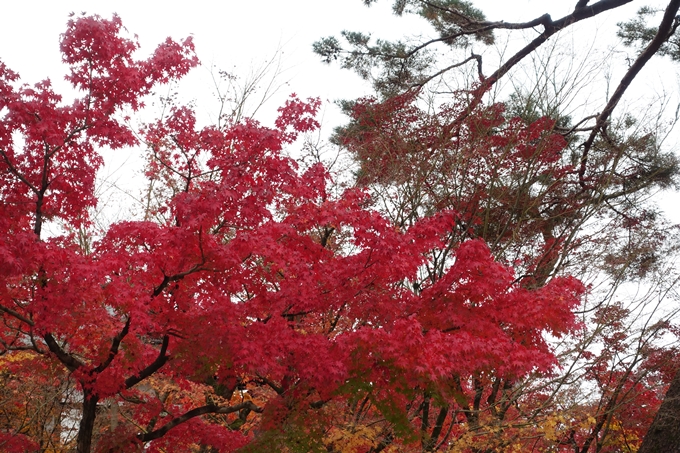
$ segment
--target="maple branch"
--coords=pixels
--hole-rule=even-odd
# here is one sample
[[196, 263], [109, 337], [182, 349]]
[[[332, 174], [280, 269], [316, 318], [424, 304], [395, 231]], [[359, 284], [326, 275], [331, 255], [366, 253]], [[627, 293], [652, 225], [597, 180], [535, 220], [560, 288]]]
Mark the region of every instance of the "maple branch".
[[32, 327], [34, 326], [34, 322], [30, 319], [22, 315], [18, 312], [9, 308], [0, 305], [0, 311], [4, 312], [27, 324]]
[[330, 401], [332, 401], [330, 399], [326, 399], [324, 400], [320, 400], [310, 403], [310, 408], [316, 409], [320, 409]]
[[515, 395], [509, 394], [511, 390], [513, 385], [512, 381], [508, 379], [505, 382], [503, 386], [503, 390], [500, 403], [500, 410], [498, 413], [497, 419], [500, 421], [504, 420], [507, 412], [517, 397], [516, 393]]
[[40, 188], [36, 193], [37, 198], [36, 203], [34, 234], [40, 239], [43, 220], [43, 207], [45, 194], [51, 184], [49, 180], [50, 161], [52, 154], [57, 151], [55, 150], [50, 153], [50, 147], [45, 141], [44, 143], [45, 149], [43, 159], [43, 163]]
[[[16, 328], [8, 323], [6, 319], [3, 318], [3, 325], [14, 331], [13, 339], [12, 337], [9, 342], [4, 338], [0, 338], [0, 345], [3, 347], [0, 350], [0, 356], [11, 350], [31, 350], [40, 354], [45, 354], [46, 351], [43, 351], [36, 343], [32, 329], [28, 331], [21, 330], [21, 324]], [[24, 335], [30, 339], [30, 345], [27, 345], [25, 341]], [[18, 347], [17, 344], [21, 344]]]
[[[43, 355], [44, 352], [39, 349], [35, 343], [34, 339], [32, 338], [31, 333], [27, 335], [31, 336], [31, 345], [26, 345], [24, 341], [19, 341], [23, 339], [22, 334], [26, 334], [26, 333], [19, 329], [15, 333], [12, 339], [8, 342], [4, 339], [0, 337], [0, 345], [3, 347], [0, 350], [0, 357], [9, 351], [33, 351]], [[17, 343], [24, 343], [21, 345], [17, 345]], [[7, 322], [3, 324], [7, 326]]]
[[[93, 126], [86, 122], [80, 126], [76, 127], [65, 137], [63, 141], [62, 140], [63, 145], [55, 145], [51, 151], [45, 153], [45, 157], [50, 158], [57, 152], [61, 150], [66, 145], [70, 144], [77, 135]], [[44, 141], [47, 149], [49, 149], [49, 145]]]
[[493, 380], [491, 391], [487, 399], [487, 404], [489, 405], [489, 409], [492, 415], [496, 416], [498, 412], [496, 406], [496, 399], [500, 388], [501, 378], [495, 377]]
[[120, 344], [123, 338], [128, 334], [131, 322], [131, 317], [128, 317], [126, 322], [123, 328], [113, 340], [107, 359], [98, 366], [91, 371], [94, 373], [100, 373], [106, 369], [110, 365], [117, 354], [119, 350]]
[[78, 369], [85, 364], [79, 360], [71, 354], [67, 353], [57, 342], [51, 333], [47, 333], [43, 337], [47, 344], [51, 352], [55, 354], [57, 357], [68, 370], [73, 372]]
[[205, 259], [200, 263], [195, 265], [191, 268], [186, 271], [170, 276], [164, 275], [163, 281], [156, 287], [152, 294], [152, 297], [156, 297], [161, 294], [164, 289], [172, 282], [176, 282], [193, 273], [204, 269], [202, 267], [205, 263]]
[[33, 345], [29, 346], [13, 346], [9, 344], [3, 340], [0, 340], [0, 345], [2, 345], [4, 351], [0, 352], [0, 356], [4, 355], [6, 352], [11, 351], [31, 351], [36, 352], [36, 350], [34, 346]]
[[276, 383], [265, 377], [259, 376], [258, 374], [258, 377], [263, 383], [267, 385], [274, 390], [277, 394], [281, 395], [284, 393], [284, 389], [280, 386], [276, 384]]
[[433, 449], [434, 451], [438, 451], [443, 445], [447, 443], [449, 437], [452, 431], [454, 426], [456, 425], [456, 421], [452, 419], [445, 434], [443, 435], [441, 440], [435, 445]]
[[370, 398], [371, 392], [368, 392], [357, 409], [356, 406], [356, 402], [353, 406], [352, 410], [354, 413], [354, 423], [355, 425], [359, 423], [359, 421], [363, 414], [362, 413], [364, 412], [364, 408], [366, 408]]
[[8, 170], [22, 182], [27, 185], [32, 192], [37, 193], [37, 189], [13, 166], [7, 155], [5, 151], [0, 150], [0, 156], [2, 156], [5, 163], [7, 164]]
[[448, 404], [440, 409], [440, 411], [435, 421], [434, 427], [429, 439], [429, 444], [428, 446], [430, 451], [434, 450], [436, 442], [440, 435], [443, 429], [444, 423], [448, 414], [449, 408]]
[[247, 401], [234, 406], [221, 407], [215, 404], [206, 405], [189, 411], [180, 416], [175, 418], [160, 428], [150, 432], [137, 434], [137, 438], [142, 442], [148, 442], [160, 438], [173, 428], [195, 417], [207, 414], [227, 414], [244, 410], [249, 410], [258, 413], [262, 413], [263, 409], [255, 404], [251, 401]]
[[[154, 157], [167, 169], [178, 176], [184, 179], [187, 179], [181, 172], [175, 169], [172, 165], [167, 163], [161, 159], [158, 155], [157, 150], [158, 152], [158, 146], [153, 146], [152, 148], [154, 152]], [[177, 141], [175, 137], [171, 137], [172, 141], [179, 147], [183, 154], [185, 154], [183, 149]]]
[[164, 335], [160, 351], [158, 356], [155, 361], [142, 370], [136, 375], [130, 377], [125, 380], [125, 388], [127, 389], [131, 388], [137, 384], [150, 376], [161, 368], [166, 363], [169, 358], [166, 354], [169, 343], [169, 335]]
[[482, 399], [482, 395], [484, 388], [481, 382], [478, 378], [474, 378], [473, 383], [475, 391], [475, 396], [473, 402], [473, 410], [477, 413], [479, 413], [481, 400]]
[[335, 230], [335, 227], [328, 227], [324, 226], [324, 233], [321, 237], [320, 241], [320, 245], [325, 248], [327, 247], [328, 241]]
[[[461, 328], [461, 326], [453, 326], [448, 328], [442, 329], [439, 331], [442, 333], [448, 333], [462, 329]], [[427, 333], [427, 330], [426, 331]]]
[[152, 294], [152, 297], [156, 297], [161, 294], [163, 290], [167, 287], [172, 280], [170, 276], [164, 275], [162, 282], [155, 288]]
[[[584, 453], [588, 451], [592, 443], [596, 440], [598, 435], [607, 421], [611, 416], [612, 410], [618, 402], [618, 399], [625, 383], [625, 379], [621, 379], [606, 404], [602, 413], [600, 413], [596, 420], [596, 424], [591, 429], [591, 431], [585, 441], [579, 453]], [[630, 374], [630, 368], [625, 374]]]
[[[22, 182], [29, 187], [30, 190], [37, 195], [36, 206], [36, 223], [34, 229], [35, 234], [40, 238], [41, 229], [43, 221], [42, 216], [42, 207], [45, 193], [51, 184], [48, 177], [49, 173], [49, 164], [52, 157], [56, 152], [63, 148], [62, 145], [57, 145], [50, 152], [50, 147], [44, 140], [45, 150], [43, 157], [43, 165], [41, 179], [41, 185], [40, 190], [24, 177], [12, 163], [4, 150], [0, 150], [0, 154], [7, 166], [9, 171]], [[63, 142], [65, 144], [73, 139], [76, 135], [90, 127], [87, 124], [76, 128], [67, 135]], [[39, 121], [43, 121], [36, 113], [35, 115]]]
[[615, 108], [632, 82], [646, 64], [657, 52], [660, 48], [673, 34], [678, 25], [678, 19], [676, 16], [680, 7], [680, 0], [671, 0], [667, 6], [663, 17], [656, 34], [652, 40], [643, 51], [642, 51], [623, 77], [612, 96], [601, 113], [597, 117], [596, 123], [589, 136], [583, 145], [583, 151], [578, 174], [581, 187], [585, 189], [585, 175], [589, 152], [598, 134], [605, 126], [607, 121]]
[[337, 312], [334, 317], [333, 321], [332, 321], [328, 331], [327, 334], [331, 334], [335, 329], [336, 328], [339, 321], [340, 321], [341, 315], [344, 309], [347, 305], [347, 302], [345, 302], [339, 308]]
[[459, 405], [464, 409], [461, 410], [470, 426], [473, 427], [475, 426], [475, 420], [472, 413], [467, 397], [463, 389], [460, 377], [461, 376], [455, 375], [452, 380], [455, 389], [460, 395], [460, 401], [458, 401]]
[[45, 354], [46, 352], [39, 347], [36, 341], [36, 339], [32, 330], [28, 333], [30, 340], [33, 347], [33, 350], [40, 354]]
[[[427, 390], [424, 395], [424, 399], [420, 407], [421, 412], [422, 410], [421, 423], [421, 431], [426, 432], [429, 428], [429, 418], [430, 398], [430, 394]], [[428, 441], [427, 440], [424, 436], [422, 442], [425, 447]]]

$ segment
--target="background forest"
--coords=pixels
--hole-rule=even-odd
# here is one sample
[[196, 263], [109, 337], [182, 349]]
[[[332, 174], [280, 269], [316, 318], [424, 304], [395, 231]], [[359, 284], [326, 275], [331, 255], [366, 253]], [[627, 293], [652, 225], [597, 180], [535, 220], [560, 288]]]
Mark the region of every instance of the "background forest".
[[[610, 21], [634, 0], [574, 0], [563, 16], [540, 15], [509, 21], [472, 0], [382, 0], [392, 21], [418, 25], [420, 32], [391, 39], [351, 30], [318, 39], [308, 50], [333, 71], [355, 72], [369, 87], [365, 96], [335, 102], [345, 115], [332, 134], [319, 129], [328, 101], [290, 94], [269, 119], [266, 103], [289, 88], [281, 79], [283, 51], [244, 77], [208, 64], [216, 110], [205, 116], [195, 101], [184, 102], [180, 81], [201, 68], [193, 36], [166, 40], [147, 53], [120, 17], [73, 13], [58, 41], [69, 87], [62, 90], [61, 72], [31, 84], [0, 60], [0, 451], [5, 452], [444, 452], [680, 452], [677, 270], [678, 228], [659, 206], [662, 193], [674, 198], [679, 170], [674, 131], [680, 109], [677, 88], [638, 82], [644, 77], [673, 82], [680, 53], [680, 0], [640, 5], [622, 20]], [[585, 41], [575, 30], [602, 29], [611, 45]], [[111, 162], [117, 155], [135, 155], [122, 166], [125, 177], [111, 180]]]

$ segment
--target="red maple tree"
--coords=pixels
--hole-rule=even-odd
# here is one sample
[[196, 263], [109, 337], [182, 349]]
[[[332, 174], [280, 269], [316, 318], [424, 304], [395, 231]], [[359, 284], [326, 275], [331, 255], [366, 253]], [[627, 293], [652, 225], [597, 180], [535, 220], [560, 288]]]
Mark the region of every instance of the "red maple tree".
[[[450, 251], [448, 236], [461, 226], [460, 215], [446, 208], [400, 227], [368, 207], [366, 192], [354, 188], [334, 197], [328, 189], [329, 175], [320, 163], [304, 169], [282, 152], [298, 135], [318, 127], [314, 117], [320, 101], [289, 98], [272, 128], [250, 120], [218, 127], [198, 128], [191, 108], [175, 106], [167, 117], [148, 125], [140, 132], [149, 155], [148, 177], [166, 186], [168, 197], [156, 211], [155, 222], [131, 219], [113, 224], [87, 248], [71, 233], [45, 235], [45, 224], [91, 228], [90, 211], [96, 206], [95, 177], [103, 162], [99, 149], [140, 145], [136, 136], [121, 117], [127, 109], [137, 110], [154, 86], [182, 76], [198, 63], [190, 38], [180, 43], [167, 39], [148, 60], [135, 60], [136, 41], [123, 37], [121, 20], [92, 16], [71, 19], [61, 41], [64, 62], [72, 68], [67, 78], [82, 96], [66, 105], [47, 80], [32, 86], [20, 85], [18, 75], [0, 63], [0, 316], [0, 354], [22, 358], [1, 365], [8, 375], [30, 377], [33, 368], [69, 375], [77, 392], [62, 402], [72, 408], [70, 420], [58, 419], [58, 425], [77, 424], [76, 451], [132, 451], [144, 444], [147, 451], [265, 449], [313, 451], [333, 422], [325, 408], [355, 398], [358, 392], [369, 393], [385, 416], [397, 420], [414, 387], [440, 394], [455, 394], [451, 376], [465, 377], [498, 374], [515, 377], [551, 370], [556, 360], [543, 334], [561, 335], [576, 326], [572, 312], [584, 288], [572, 278], [555, 278], [535, 289], [519, 284], [510, 268], [497, 262], [482, 239], [463, 241]], [[9, 423], [0, 430], [0, 448], [9, 451], [29, 451], [45, 440], [21, 434]], [[438, 279], [420, 282], [418, 274], [442, 249], [452, 252]]]

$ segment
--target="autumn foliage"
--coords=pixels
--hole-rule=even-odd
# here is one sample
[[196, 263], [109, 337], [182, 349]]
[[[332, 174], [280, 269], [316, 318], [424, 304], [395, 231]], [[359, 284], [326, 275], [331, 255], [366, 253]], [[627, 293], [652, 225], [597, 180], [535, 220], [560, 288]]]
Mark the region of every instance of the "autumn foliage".
[[[198, 64], [190, 38], [180, 43], [167, 39], [148, 60], [135, 60], [136, 41], [124, 36], [120, 18], [72, 17], [60, 43], [64, 61], [72, 69], [67, 78], [81, 95], [69, 104], [52, 90], [49, 79], [32, 86], [20, 84], [18, 74], [0, 64], [0, 316], [0, 403], [0, 450], [10, 452], [41, 450], [182, 452], [191, 451], [474, 451], [491, 437], [503, 449], [522, 436], [521, 421], [551, 393], [539, 387], [526, 392], [519, 405], [512, 395], [526, 376], [551, 376], [558, 364], [550, 340], [582, 329], [572, 313], [586, 290], [577, 279], [554, 275], [555, 257], [563, 242], [532, 209], [536, 202], [558, 204], [570, 197], [569, 167], [560, 157], [566, 143], [552, 132], [549, 119], [527, 124], [518, 119], [506, 122], [495, 109], [476, 111], [466, 120], [468, 135], [433, 134], [442, 124], [421, 124], [416, 109], [388, 107], [398, 122], [358, 115], [345, 144], [355, 146], [362, 165], [359, 180], [382, 184], [406, 181], [400, 173], [423, 160], [420, 146], [432, 150], [455, 139], [457, 153], [431, 155], [432, 168], [423, 168], [430, 203], [403, 222], [377, 211], [365, 188], [350, 188], [335, 196], [328, 171], [319, 163], [304, 168], [284, 152], [302, 134], [316, 129], [317, 100], [288, 99], [271, 128], [249, 119], [221, 127], [200, 127], [190, 107], [172, 106], [167, 115], [134, 132], [124, 117], [142, 107], [144, 98], [155, 86], [181, 77]], [[145, 218], [116, 222], [100, 233], [93, 228], [91, 213], [97, 205], [96, 176], [102, 164], [102, 147], [146, 149], [146, 175], [165, 197]], [[520, 206], [509, 203], [518, 167], [527, 167], [541, 193], [527, 191]], [[448, 196], [440, 176], [465, 163], [468, 185], [451, 180], [449, 189], [470, 191]], [[558, 440], [560, 414], [554, 413], [529, 435]], [[380, 128], [414, 124], [412, 136], [386, 133]], [[501, 152], [504, 163], [490, 180], [488, 170]], [[31, 419], [26, 410], [41, 401], [44, 409]], [[482, 128], [489, 141], [473, 140]], [[509, 264], [516, 264], [525, 275], [517, 276]], [[518, 235], [528, 238], [525, 243], [510, 242]], [[555, 220], [567, 219], [568, 212], [557, 212]], [[464, 154], [475, 153], [477, 168]], [[590, 423], [587, 410], [579, 424]]]
[[[621, 447], [635, 450], [644, 436], [673, 373], [673, 349], [659, 346], [659, 339], [674, 330], [668, 320], [644, 321], [647, 302], [642, 297], [634, 310], [617, 299], [616, 282], [638, 279], [658, 272], [661, 251], [672, 232], [643, 198], [649, 186], [662, 182], [660, 167], [646, 169], [639, 163], [650, 158], [649, 137], [616, 146], [600, 142], [593, 150], [585, 173], [580, 174], [581, 162], [575, 149], [555, 127], [555, 121], [544, 117], [524, 119], [507, 115], [505, 104], [481, 105], [470, 111], [465, 92], [454, 93], [454, 101], [435, 106], [426, 104], [412, 91], [380, 101], [370, 97], [347, 104], [350, 121], [334, 138], [357, 160], [357, 183], [370, 192], [375, 206], [397, 225], [404, 228], [445, 209], [457, 212], [457, 225], [446, 233], [446, 248], [435, 254], [413, 283], [413, 290], [424, 296], [423, 286], [446, 279], [442, 271], [449, 264], [447, 250], [461, 250], [472, 238], [485, 240], [497, 261], [514, 266], [520, 287], [537, 288], [570, 271], [583, 276], [611, 275], [610, 294], [593, 293], [579, 308], [582, 324], [563, 341], [559, 342], [560, 368], [555, 374], [512, 375], [501, 368], [471, 371], [465, 380], [455, 374], [450, 383], [458, 393], [444, 397], [425, 388], [406, 404], [409, 419], [421, 419], [420, 434], [422, 450], [485, 451], [620, 451]], [[524, 306], [523, 315], [535, 307], [545, 319], [553, 318], [547, 307]], [[371, 427], [379, 426], [375, 419], [365, 421]]]

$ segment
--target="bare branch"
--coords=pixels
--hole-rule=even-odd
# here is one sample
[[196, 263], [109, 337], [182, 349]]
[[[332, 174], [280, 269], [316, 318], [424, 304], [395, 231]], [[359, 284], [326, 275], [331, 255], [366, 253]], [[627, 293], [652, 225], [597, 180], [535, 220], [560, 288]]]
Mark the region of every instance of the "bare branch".
[[543, 25], [545, 29], [543, 33], [537, 37], [526, 46], [514, 55], [492, 74], [486, 81], [486, 86], [489, 87], [497, 81], [525, 57], [535, 50], [557, 32], [579, 21], [590, 18], [605, 11], [617, 8], [632, 1], [633, 0], [602, 0], [592, 5], [577, 9], [573, 13], [555, 21], [551, 20], [547, 13], [531, 22]]
[[422, 87], [434, 79], [454, 68], [462, 66], [473, 60], [477, 60], [478, 71], [481, 81], [484, 77], [482, 73], [481, 62], [481, 56], [473, 54], [471, 56], [464, 60], [458, 63], [453, 64], [444, 68], [437, 72], [428, 76], [417, 84], [413, 85], [414, 88], [420, 88]]
[[640, 54], [636, 60], [630, 67], [620, 82], [616, 90], [601, 113], [597, 116], [596, 124], [583, 146], [583, 151], [580, 164], [579, 173], [579, 182], [582, 187], [587, 188], [584, 179], [587, 164], [588, 154], [599, 132], [602, 130], [613, 111], [634, 79], [646, 64], [657, 52], [660, 48], [668, 39], [677, 25], [677, 21], [676, 16], [680, 7], [680, 0], [671, 0], [668, 4], [656, 35], [644, 50]]

